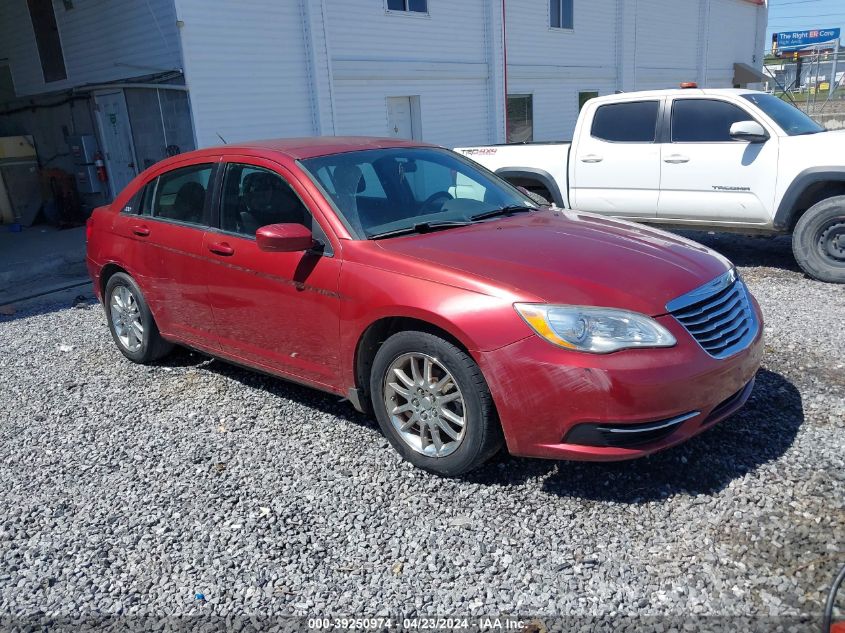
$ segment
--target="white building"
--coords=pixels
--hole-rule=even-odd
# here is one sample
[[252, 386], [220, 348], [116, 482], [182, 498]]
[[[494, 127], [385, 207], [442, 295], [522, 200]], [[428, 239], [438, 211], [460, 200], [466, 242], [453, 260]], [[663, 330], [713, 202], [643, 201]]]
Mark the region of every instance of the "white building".
[[0, 135], [33, 133], [42, 160], [70, 170], [66, 136], [94, 133], [107, 159], [111, 191], [119, 190], [135, 172], [171, 153], [209, 145], [258, 138], [316, 135], [393, 135], [411, 137], [449, 146], [511, 141], [569, 139], [582, 101], [594, 95], [676, 85], [685, 80], [716, 88], [756, 81], [753, 69], [761, 67], [767, 11], [765, 0], [248, 0], [4, 0], [0, 5]]

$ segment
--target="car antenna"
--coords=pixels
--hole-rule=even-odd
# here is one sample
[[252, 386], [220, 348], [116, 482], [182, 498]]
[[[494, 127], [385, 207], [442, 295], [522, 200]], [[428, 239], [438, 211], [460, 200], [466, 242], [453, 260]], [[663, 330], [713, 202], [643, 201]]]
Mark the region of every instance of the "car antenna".
[[228, 144], [226, 140], [218, 133], [216, 131], [216, 134], [218, 137], [223, 143], [224, 144]]

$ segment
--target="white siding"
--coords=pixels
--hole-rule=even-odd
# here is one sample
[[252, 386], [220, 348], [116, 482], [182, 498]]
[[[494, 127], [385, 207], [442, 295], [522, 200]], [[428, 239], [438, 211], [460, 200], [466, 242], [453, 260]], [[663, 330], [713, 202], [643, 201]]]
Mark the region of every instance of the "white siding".
[[575, 0], [574, 30], [549, 29], [548, 1], [544, 0], [507, 0], [508, 93], [534, 95], [534, 140], [570, 139], [578, 113], [578, 92], [597, 91], [601, 94], [609, 94], [616, 90], [628, 91], [676, 87], [683, 81], [697, 81], [708, 87], [730, 87], [733, 77], [733, 63], [740, 62], [759, 66], [762, 54], [761, 24], [765, 24], [766, 8], [744, 0]]
[[175, 16], [172, 0], [131, 1], [127, 0], [74, 0], [72, 9], [65, 9], [62, 1], [54, 0], [53, 4], [64, 56], [67, 80], [44, 83], [34, 32], [25, 0], [3, 0], [0, 4], [0, 57], [8, 57], [17, 95], [22, 96], [56, 91], [87, 84], [105, 82], [153, 74], [180, 68], [181, 62]]
[[419, 96], [423, 140], [440, 144], [485, 143], [496, 141], [494, 101], [490, 80], [490, 58], [494, 51], [489, 38], [496, 35], [489, 30], [491, 19], [485, 0], [428, 0], [428, 15], [386, 12], [384, 0], [326, 0], [336, 94], [336, 117], [339, 134], [388, 135], [386, 98], [392, 96]]
[[683, 81], [696, 81], [698, 77], [698, 47], [699, 37], [706, 36], [705, 30], [699, 26], [700, 5], [699, 0], [639, 0], [637, 5], [636, 34], [636, 53], [635, 57], [636, 71], [635, 84], [638, 90], [675, 87]]
[[305, 33], [305, 18], [299, 0], [245, 0], [210, 3], [206, 0], [176, 0], [178, 18], [184, 23], [181, 31], [186, 80], [190, 93], [198, 147], [220, 144], [220, 136], [230, 143], [250, 139], [312, 135], [317, 133], [313, 92]]
[[707, 87], [731, 87], [734, 73], [733, 64], [739, 62], [759, 67], [762, 61], [762, 47], [759, 43], [756, 30], [758, 8], [753, 4], [736, 0], [710, 0], [710, 11], [709, 30], [711, 37], [708, 46], [706, 81]]

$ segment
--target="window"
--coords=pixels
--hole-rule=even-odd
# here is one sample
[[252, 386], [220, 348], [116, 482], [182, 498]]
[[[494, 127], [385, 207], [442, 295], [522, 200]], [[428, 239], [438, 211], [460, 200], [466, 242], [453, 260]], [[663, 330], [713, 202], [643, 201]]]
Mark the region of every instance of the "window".
[[807, 115], [794, 106], [773, 95], [753, 92], [741, 96], [758, 107], [771, 118], [790, 136], [823, 132], [825, 128], [814, 121]]
[[574, 0], [550, 0], [550, 28], [566, 29], [570, 30], [574, 28]]
[[596, 91], [583, 91], [578, 93], [579, 112], [583, 109], [584, 105], [590, 100], [599, 96], [599, 93]]
[[659, 101], [643, 101], [604, 105], [597, 109], [593, 121], [591, 133], [593, 137], [612, 142], [654, 142], [655, 138], [659, 107]]
[[44, 81], [49, 82], [64, 80], [67, 76], [61, 44], [53, 6], [51, 0], [27, 0], [31, 20], [41, 63]]
[[427, 0], [387, 0], [387, 7], [388, 11], [423, 13], [428, 13]]
[[672, 142], [731, 142], [730, 129], [733, 123], [751, 120], [752, 116], [741, 108], [723, 101], [700, 99], [676, 99], [672, 108]]
[[301, 224], [312, 229], [312, 221], [310, 213], [289, 184], [279, 174], [260, 167], [232, 163], [227, 166], [223, 187], [223, 194], [221, 210], [221, 228], [226, 231], [253, 237], [258, 228], [272, 224], [287, 223]]
[[446, 150], [431, 148], [386, 148], [341, 153], [302, 160], [300, 164], [323, 190], [353, 234], [360, 239], [401, 231], [414, 231], [417, 225], [443, 223], [454, 225], [470, 222], [478, 215], [509, 206], [534, 207], [533, 202], [507, 183], [483, 170], [471, 161]]
[[[200, 164], [173, 170], [162, 175], [158, 179], [155, 186], [153, 195], [149, 196], [152, 200], [152, 216], [192, 224], [203, 224], [205, 220], [204, 215], [206, 199], [206, 195], [211, 177], [213, 166], [209, 164]], [[142, 212], [146, 212], [147, 195], [142, 204]]]
[[533, 141], [533, 95], [508, 95], [507, 100], [507, 142], [512, 143], [520, 143]]

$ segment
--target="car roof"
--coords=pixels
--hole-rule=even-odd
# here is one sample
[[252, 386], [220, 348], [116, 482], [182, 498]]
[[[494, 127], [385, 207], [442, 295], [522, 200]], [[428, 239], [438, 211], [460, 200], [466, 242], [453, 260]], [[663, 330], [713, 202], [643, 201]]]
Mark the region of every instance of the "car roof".
[[309, 137], [254, 140], [209, 147], [177, 155], [174, 162], [196, 157], [243, 154], [254, 155], [281, 154], [295, 160], [363, 150], [410, 147], [437, 147], [423, 142], [393, 138], [342, 136], [321, 136], [319, 137]]
[[686, 96], [695, 95], [704, 96], [731, 95], [736, 96], [759, 92], [746, 89], [712, 89], [690, 88], [675, 88], [673, 89], [668, 89], [628, 92], [623, 92], [599, 97], [593, 100], [600, 103], [615, 102], [621, 102], [633, 98], [651, 98], [673, 96]]

